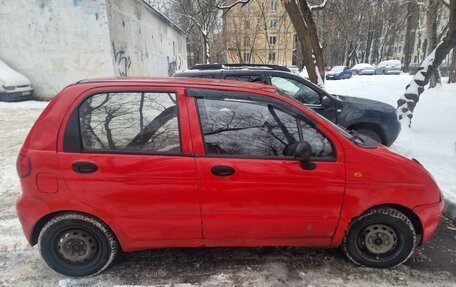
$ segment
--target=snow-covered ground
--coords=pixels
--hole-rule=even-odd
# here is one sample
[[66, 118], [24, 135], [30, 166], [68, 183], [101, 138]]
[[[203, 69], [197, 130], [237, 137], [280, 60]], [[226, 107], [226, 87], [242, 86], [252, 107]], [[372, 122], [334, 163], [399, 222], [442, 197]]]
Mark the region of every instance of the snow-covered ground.
[[[125, 254], [108, 270], [96, 277], [80, 279], [73, 279], [58, 275], [47, 267], [41, 259], [36, 248], [28, 246], [17, 219], [14, 205], [20, 191], [15, 169], [15, 162], [18, 151], [33, 123], [47, 103], [30, 101], [19, 103], [0, 103], [0, 197], [2, 201], [0, 208], [0, 286], [174, 286], [184, 287], [207, 286], [423, 286], [456, 286], [456, 248], [450, 243], [455, 237], [455, 226], [445, 222], [446, 229], [435, 236], [433, 240], [415, 252], [407, 263], [397, 268], [386, 270], [379, 270], [357, 267], [347, 261], [338, 249], [330, 250], [320, 250], [297, 248], [221, 248], [199, 249], [163, 249]], [[392, 148], [408, 156], [416, 157], [432, 172], [447, 196], [456, 201], [456, 157], [455, 152], [456, 130], [456, 85], [446, 85], [424, 93], [416, 109], [412, 130], [407, 133], [403, 133]], [[325, 84], [330, 92], [379, 100], [394, 105], [411, 77], [407, 75], [395, 76], [362, 76], [340, 81], [329, 81]], [[446, 257], [432, 252], [437, 250], [444, 252]]]
[[[456, 84], [444, 84], [433, 89], [426, 89], [421, 96], [415, 110], [411, 129], [403, 128], [399, 137], [391, 148], [396, 151], [406, 156], [415, 158], [425, 166], [435, 178], [447, 199], [456, 203]], [[411, 81], [412, 76], [405, 74], [398, 76], [394, 75], [360, 76], [355, 76], [348, 80], [326, 81], [326, 89], [331, 93], [365, 98], [384, 102], [396, 106], [396, 102], [405, 90], [405, 86]]]

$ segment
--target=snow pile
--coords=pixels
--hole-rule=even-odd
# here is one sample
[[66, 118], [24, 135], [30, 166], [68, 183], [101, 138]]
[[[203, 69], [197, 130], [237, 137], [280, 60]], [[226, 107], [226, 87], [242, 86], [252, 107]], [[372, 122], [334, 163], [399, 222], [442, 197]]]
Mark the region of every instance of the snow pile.
[[[447, 199], [456, 204], [456, 84], [444, 84], [432, 89], [425, 89], [415, 109], [411, 129], [404, 128], [396, 141], [390, 148], [406, 156], [415, 158], [423, 164], [428, 171], [433, 175]], [[396, 106], [396, 100], [404, 93], [405, 87], [412, 80], [413, 76], [403, 74], [399, 75], [358, 76], [348, 80], [338, 81], [327, 81], [326, 86], [327, 91], [334, 94], [347, 95], [381, 101]]]

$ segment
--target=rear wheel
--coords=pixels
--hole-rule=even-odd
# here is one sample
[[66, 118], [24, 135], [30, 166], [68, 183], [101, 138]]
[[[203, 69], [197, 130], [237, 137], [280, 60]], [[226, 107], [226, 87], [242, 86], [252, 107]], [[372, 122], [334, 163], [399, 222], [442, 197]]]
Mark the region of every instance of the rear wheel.
[[55, 271], [64, 275], [75, 277], [80, 277], [98, 274], [107, 268], [111, 263], [115, 257], [118, 251], [118, 244], [112, 233], [104, 224], [93, 218], [79, 214], [66, 214], [55, 217], [46, 224], [40, 234], [39, 241], [41, 254], [46, 263]]
[[392, 208], [380, 208], [369, 211], [352, 222], [347, 230], [342, 247], [344, 252], [349, 259], [355, 263], [362, 266], [378, 268], [390, 268], [402, 264], [411, 256], [416, 245], [416, 234], [412, 223], [404, 214], [397, 210]]

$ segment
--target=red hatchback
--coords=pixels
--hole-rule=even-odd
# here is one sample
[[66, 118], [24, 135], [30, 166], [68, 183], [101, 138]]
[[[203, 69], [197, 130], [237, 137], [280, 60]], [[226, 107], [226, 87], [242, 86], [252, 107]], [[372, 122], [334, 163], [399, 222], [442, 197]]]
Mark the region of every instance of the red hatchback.
[[33, 245], [39, 243], [41, 254], [49, 266], [59, 273], [76, 277], [99, 273], [111, 263], [117, 252], [167, 247], [236, 246], [280, 246], [341, 247], [349, 259], [360, 265], [383, 268], [395, 266], [407, 260], [416, 246], [428, 240], [438, 225], [443, 205], [441, 192], [429, 173], [415, 160], [408, 159], [361, 135], [351, 135], [289, 97], [277, 93], [273, 87], [256, 84], [203, 79], [169, 78], [114, 78], [81, 81], [67, 87], [48, 105], [31, 130], [18, 157], [17, 166], [23, 192], [17, 203], [17, 211], [27, 239]]

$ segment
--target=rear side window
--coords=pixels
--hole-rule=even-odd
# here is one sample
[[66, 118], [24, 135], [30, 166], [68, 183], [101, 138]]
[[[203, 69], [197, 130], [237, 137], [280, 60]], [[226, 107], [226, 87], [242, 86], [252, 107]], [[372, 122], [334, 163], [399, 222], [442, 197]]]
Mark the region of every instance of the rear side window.
[[258, 75], [228, 75], [224, 77], [226, 78], [224, 79], [228, 80], [241, 81], [257, 83], [263, 83], [262, 77]]
[[177, 114], [176, 94], [165, 92], [118, 92], [97, 94], [86, 99], [79, 108], [79, 118], [82, 147], [83, 151], [135, 151], [147, 153], [177, 153], [181, 152], [180, 143], [179, 128]]

